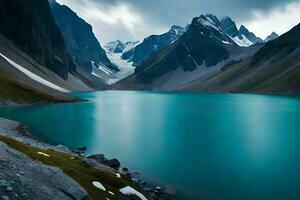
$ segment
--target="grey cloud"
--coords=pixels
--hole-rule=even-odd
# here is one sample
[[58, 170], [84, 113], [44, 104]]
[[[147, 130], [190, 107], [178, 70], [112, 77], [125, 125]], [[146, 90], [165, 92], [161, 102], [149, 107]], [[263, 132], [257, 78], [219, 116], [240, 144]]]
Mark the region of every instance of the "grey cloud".
[[[78, 9], [93, 2], [94, 5], [109, 6], [116, 6], [119, 4], [125, 4], [131, 7], [131, 12], [136, 12], [143, 17], [143, 24], [139, 27], [134, 27], [141, 30], [142, 30], [135, 36], [126, 29], [123, 24], [108, 25], [104, 24], [100, 21], [94, 21], [90, 22], [95, 27], [95, 31], [102, 41], [108, 42], [107, 41], [116, 39], [131, 40], [141, 39], [142, 38], [153, 33], [158, 33], [162, 31], [166, 31], [173, 24], [184, 26], [190, 22], [191, 22], [192, 18], [204, 14], [211, 13], [220, 17], [225, 16], [230, 16], [237, 22], [250, 20], [252, 12], [255, 10], [259, 10], [263, 12], [269, 12], [271, 9], [283, 7], [289, 3], [294, 2], [299, 2], [299, 0], [222, 0], [61, 0], [69, 3], [66, 3], [71, 6], [77, 4]], [[79, 10], [79, 15], [81, 15]]]

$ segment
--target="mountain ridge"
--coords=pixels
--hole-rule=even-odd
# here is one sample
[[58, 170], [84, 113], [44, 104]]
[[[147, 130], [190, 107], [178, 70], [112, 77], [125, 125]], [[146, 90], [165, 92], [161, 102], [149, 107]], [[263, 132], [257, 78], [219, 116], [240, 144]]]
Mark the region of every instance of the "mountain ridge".
[[[235, 43], [233, 39], [226, 34], [216, 26], [218, 23], [217, 18], [203, 15], [197, 18], [194, 18], [188, 30], [174, 43], [154, 54], [140, 65], [136, 69], [134, 74], [116, 84], [114, 88], [121, 89], [160, 90], [204, 91], [217, 92], [235, 92], [258, 93], [300, 94], [300, 81], [299, 77], [300, 71], [300, 40], [298, 36], [300, 35], [300, 24], [278, 38], [266, 43], [257, 43], [248, 47], [241, 47]], [[219, 48], [223, 49], [219, 51], [213, 51], [216, 58], [210, 57], [209, 50], [212, 46], [215, 48]], [[182, 62], [178, 62], [184, 54], [185, 59], [190, 59], [187, 65]], [[178, 46], [183, 46], [185, 51], [178, 51]], [[216, 56], [215, 52], [222, 52]], [[176, 51], [181, 53], [176, 55]], [[187, 41], [186, 38], [192, 38]], [[196, 57], [200, 55], [206, 55], [204, 56]]]

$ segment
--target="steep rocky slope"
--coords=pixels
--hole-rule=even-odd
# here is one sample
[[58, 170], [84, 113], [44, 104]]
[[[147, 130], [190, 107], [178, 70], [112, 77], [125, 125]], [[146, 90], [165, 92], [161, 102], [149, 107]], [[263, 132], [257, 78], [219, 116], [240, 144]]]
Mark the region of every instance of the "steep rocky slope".
[[47, 0], [0, 0], [0, 33], [9, 39], [21, 49], [40, 64], [46, 67], [57, 74], [64, 79], [67, 79], [69, 71], [75, 70], [75, 66], [71, 60], [66, 48], [62, 35], [54, 20]]
[[78, 15], [65, 5], [61, 5], [54, 0], [49, 0], [51, 8], [55, 21], [62, 33], [68, 51], [72, 59], [76, 66], [76, 72], [83, 76], [88, 80], [95, 84], [95, 85], [101, 81], [106, 83], [109, 78], [119, 71], [119, 68], [110, 61], [106, 54], [105, 50], [103, 49], [93, 33], [92, 26], [79, 17]]

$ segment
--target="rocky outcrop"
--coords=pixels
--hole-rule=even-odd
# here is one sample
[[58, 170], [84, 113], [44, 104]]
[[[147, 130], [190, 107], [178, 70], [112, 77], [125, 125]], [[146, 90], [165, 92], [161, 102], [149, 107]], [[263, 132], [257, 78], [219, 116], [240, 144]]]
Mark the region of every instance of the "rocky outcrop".
[[90, 199], [88, 193], [77, 183], [73, 179], [66, 175], [59, 168], [47, 166], [32, 160], [27, 156], [15, 150], [10, 148], [0, 141], [0, 196], [5, 196], [8, 198], [19, 200], [30, 200], [34, 199], [45, 200], [86, 200]]

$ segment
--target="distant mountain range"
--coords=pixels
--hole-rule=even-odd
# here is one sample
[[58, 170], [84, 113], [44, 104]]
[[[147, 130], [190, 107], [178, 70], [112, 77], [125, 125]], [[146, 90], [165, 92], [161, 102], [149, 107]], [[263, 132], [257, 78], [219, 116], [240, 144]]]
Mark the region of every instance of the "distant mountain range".
[[[122, 53], [121, 59], [125, 60], [132, 64], [133, 68], [139, 65], [151, 55], [156, 52], [169, 45], [173, 42], [177, 40], [187, 29], [179, 26], [173, 25], [169, 31], [160, 35], [152, 35], [146, 38], [141, 42], [132, 46], [132, 48], [127, 48], [129, 46], [119, 41], [110, 42], [106, 46], [106, 48], [111, 54], [116, 53]], [[232, 39], [236, 45], [247, 47], [254, 44], [263, 43], [265, 41], [258, 37], [252, 32], [251, 32], [242, 24], [238, 30], [235, 22], [229, 17], [227, 17], [220, 19], [213, 15], [209, 14], [204, 16], [207, 18], [209, 24], [212, 24], [226, 34]], [[267, 38], [266, 41], [271, 40], [276, 38], [276, 32]], [[127, 47], [125, 51], [124, 49], [125, 45]], [[122, 61], [118, 61], [118, 63], [123, 63]], [[107, 47], [110, 46], [110, 48]]]
[[288, 32], [276, 39], [277, 35], [273, 34], [265, 43], [249, 31], [243, 26], [238, 30], [232, 20], [228, 17], [221, 20], [211, 15], [202, 15], [199, 17], [194, 18], [186, 31], [177, 41], [154, 53], [140, 65], [136, 67], [135, 73], [129, 77], [116, 84], [115, 87], [121, 89], [144, 89], [167, 90], [189, 90], [204, 91], [227, 92], [247, 92], [270, 93], [300, 94], [300, 80], [299, 76], [300, 72], [300, 42], [299, 36], [300, 25], [298, 25]]

